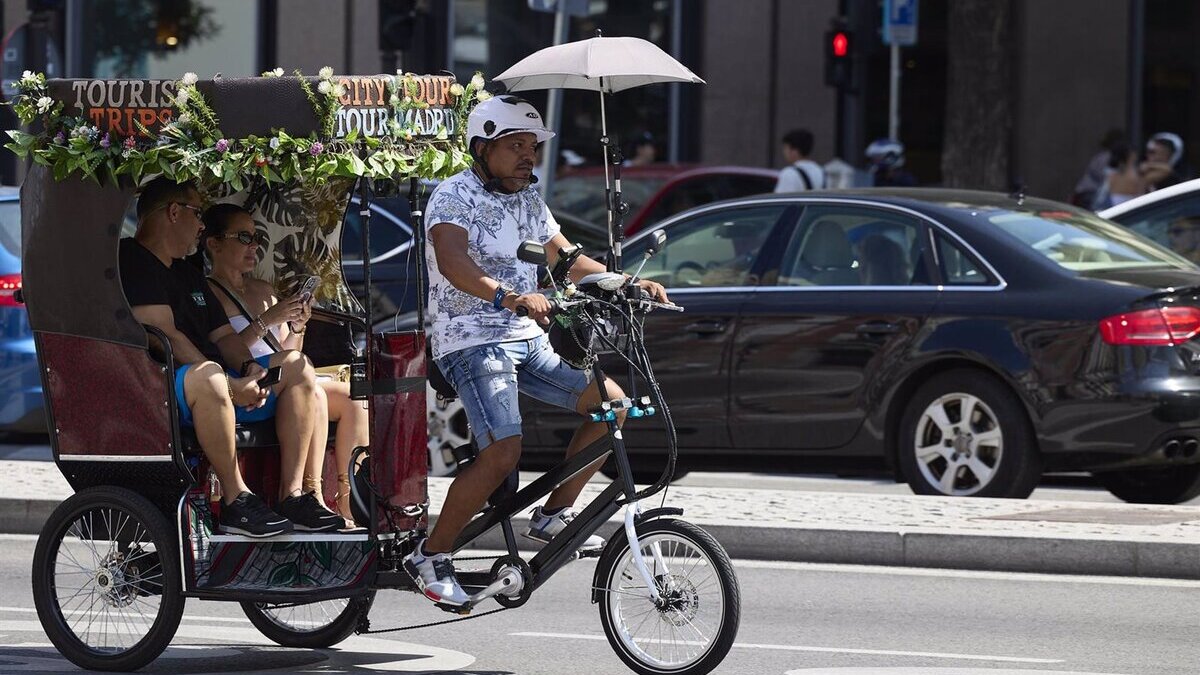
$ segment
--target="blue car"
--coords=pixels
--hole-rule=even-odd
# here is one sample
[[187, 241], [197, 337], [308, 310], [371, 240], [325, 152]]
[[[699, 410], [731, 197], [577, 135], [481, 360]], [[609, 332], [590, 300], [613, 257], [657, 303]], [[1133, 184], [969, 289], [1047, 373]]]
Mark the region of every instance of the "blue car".
[[18, 188], [0, 186], [0, 431], [43, 434], [47, 431], [42, 400], [42, 391], [32, 333], [25, 308], [18, 300], [16, 293], [21, 287], [21, 220]]

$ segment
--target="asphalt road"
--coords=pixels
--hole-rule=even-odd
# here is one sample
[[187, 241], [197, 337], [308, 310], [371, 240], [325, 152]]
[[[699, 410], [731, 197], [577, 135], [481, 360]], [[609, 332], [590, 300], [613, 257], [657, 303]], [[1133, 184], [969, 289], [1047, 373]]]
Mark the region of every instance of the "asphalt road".
[[[1195, 674], [1200, 660], [1200, 645], [1194, 638], [1199, 619], [1200, 583], [1168, 581], [944, 571], [735, 561], [743, 595], [743, 619], [736, 645], [717, 673], [820, 675], [975, 675], [979, 673]], [[587, 601], [593, 562], [581, 560], [566, 567], [522, 608], [449, 626], [373, 636], [355, 636], [330, 651], [278, 648], [260, 637], [233, 604], [192, 601], [172, 647], [143, 673], [438, 672], [539, 675], [627, 673], [603, 637], [596, 608]], [[70, 672], [72, 667], [50, 646], [33, 611], [28, 572], [35, 537], [3, 534], [0, 545], [0, 672]], [[448, 618], [416, 595], [382, 592], [370, 616], [376, 629]]]

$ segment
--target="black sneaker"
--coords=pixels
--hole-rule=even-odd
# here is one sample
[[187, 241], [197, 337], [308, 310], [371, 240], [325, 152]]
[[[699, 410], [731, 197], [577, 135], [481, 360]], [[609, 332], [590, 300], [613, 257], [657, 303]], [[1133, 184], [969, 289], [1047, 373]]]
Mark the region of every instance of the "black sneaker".
[[223, 533], [243, 535], [253, 537], [268, 537], [291, 532], [294, 526], [287, 518], [267, 508], [258, 496], [249, 492], [242, 492], [234, 501], [222, 506], [219, 521], [220, 529]]
[[276, 511], [291, 520], [296, 531], [313, 532], [333, 532], [343, 528], [345, 524], [344, 519], [339, 515], [327, 509], [312, 491], [301, 495], [284, 499], [276, 505]]

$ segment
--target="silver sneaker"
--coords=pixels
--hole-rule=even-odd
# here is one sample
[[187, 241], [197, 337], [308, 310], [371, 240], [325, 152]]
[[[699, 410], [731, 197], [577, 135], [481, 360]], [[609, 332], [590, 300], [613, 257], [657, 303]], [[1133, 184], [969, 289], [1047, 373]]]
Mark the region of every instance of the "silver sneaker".
[[[545, 514], [540, 506], [533, 509], [529, 525], [523, 536], [545, 544], [564, 530], [567, 526], [577, 515], [575, 511], [568, 508], [552, 516]], [[606, 541], [600, 536], [592, 534], [581, 547], [580, 551], [588, 551], [602, 549]]]
[[423, 541], [414, 551], [404, 558], [403, 567], [425, 595], [441, 608], [461, 608], [469, 602], [470, 597], [458, 583], [451, 555], [443, 553], [428, 555], [422, 554]]

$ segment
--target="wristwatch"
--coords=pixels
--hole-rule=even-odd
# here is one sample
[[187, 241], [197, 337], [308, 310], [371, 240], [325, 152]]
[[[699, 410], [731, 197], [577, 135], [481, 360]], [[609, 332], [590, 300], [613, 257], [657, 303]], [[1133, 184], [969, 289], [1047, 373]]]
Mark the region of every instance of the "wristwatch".
[[494, 308], [498, 310], [503, 309], [502, 301], [510, 293], [515, 293], [513, 287], [502, 282], [500, 282], [497, 288], [493, 301]]

